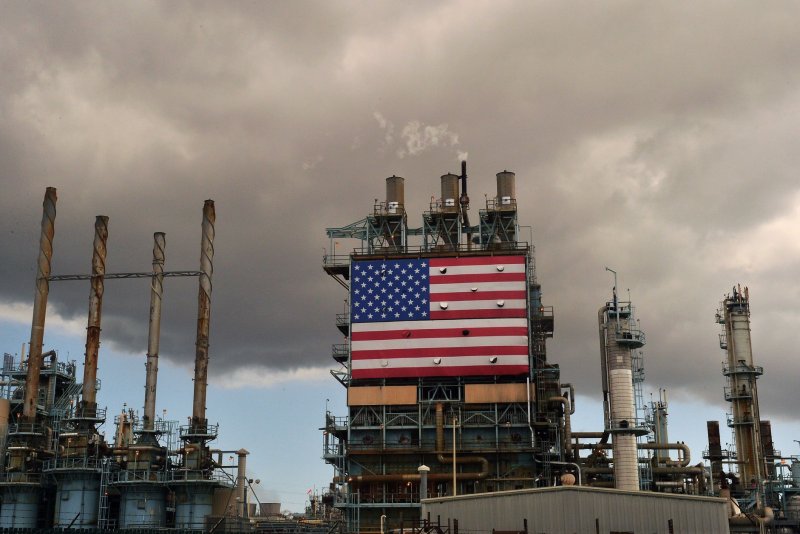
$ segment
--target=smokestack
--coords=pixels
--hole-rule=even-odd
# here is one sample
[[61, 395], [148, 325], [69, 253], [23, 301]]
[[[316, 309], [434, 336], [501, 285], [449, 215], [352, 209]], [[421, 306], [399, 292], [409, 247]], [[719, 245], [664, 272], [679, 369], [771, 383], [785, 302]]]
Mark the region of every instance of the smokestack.
[[105, 263], [106, 259], [108, 231], [108, 216], [97, 216], [95, 223], [95, 233], [93, 245], [92, 270], [89, 311], [84, 369], [82, 397], [82, 417], [94, 417], [96, 413], [96, 384], [98, 355], [100, 342], [102, 302], [104, 287]]
[[497, 192], [496, 205], [501, 208], [511, 209], [515, 204], [515, 173], [510, 171], [505, 170], [496, 174], [497, 182]]
[[25, 420], [31, 423], [35, 421], [36, 413], [36, 401], [38, 394], [40, 373], [42, 362], [42, 351], [47, 302], [49, 291], [49, 283], [48, 278], [51, 272], [51, 261], [53, 250], [54, 226], [56, 215], [56, 205], [57, 199], [56, 188], [47, 187], [43, 203], [43, 215], [41, 224], [40, 245], [30, 341], [28, 364], [23, 411]]
[[205, 200], [203, 211], [199, 288], [195, 370], [192, 425], [195, 432], [205, 431], [207, 423], [206, 416], [206, 403], [207, 381], [209, 354], [210, 304], [212, 287], [213, 261], [214, 251], [213, 247], [215, 216], [214, 200]]
[[248, 518], [247, 495], [246, 459], [246, 458], [249, 453], [246, 449], [241, 449], [236, 452], [238, 459], [237, 484], [237, 497], [240, 502], [240, 517]]
[[159, 345], [160, 337], [161, 308], [163, 289], [163, 274], [165, 259], [165, 234], [157, 231], [154, 235], [153, 262], [152, 260], [153, 274], [151, 284], [151, 293], [149, 327], [147, 359], [146, 364], [146, 379], [143, 424], [143, 430], [151, 433], [154, 429]]

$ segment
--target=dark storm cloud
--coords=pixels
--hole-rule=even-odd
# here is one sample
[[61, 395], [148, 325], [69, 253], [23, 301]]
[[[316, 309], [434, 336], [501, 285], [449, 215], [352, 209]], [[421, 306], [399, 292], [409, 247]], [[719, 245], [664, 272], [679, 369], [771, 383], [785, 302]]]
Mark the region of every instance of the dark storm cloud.
[[[517, 171], [521, 223], [533, 226], [539, 276], [548, 302], [556, 307], [557, 329], [549, 355], [585, 395], [598, 391], [596, 310], [611, 293], [606, 265], [621, 272], [620, 289], [630, 288], [648, 337], [646, 363], [650, 385], [677, 389], [709, 402], [720, 401], [722, 380], [713, 309], [734, 282], [749, 284], [753, 295], [755, 357], [767, 370], [761, 396], [769, 411], [787, 413], [800, 399], [791, 382], [797, 371], [793, 277], [800, 255], [787, 241], [800, 224], [796, 179], [800, 60], [796, 4], [664, 3], [356, 3], [7, 3], [0, 24], [0, 172], [2, 178], [0, 296], [6, 303], [31, 301], [41, 200], [46, 184], [60, 188], [54, 272], [86, 272], [89, 268], [94, 214], [110, 215], [109, 272], [148, 270], [154, 231], [167, 231], [167, 269], [196, 269], [202, 201], [215, 198], [218, 216], [212, 320], [212, 374], [254, 366], [279, 371], [331, 364], [327, 347], [339, 337], [331, 322], [345, 295], [320, 269], [325, 228], [359, 220], [383, 194], [383, 177], [395, 174], [405, 176], [410, 224], [417, 227], [443, 172], [458, 169], [457, 154], [469, 153], [473, 210], [494, 190], [493, 174], [505, 168]], [[147, 282], [107, 282], [103, 338], [137, 354], [146, 349], [148, 297]], [[165, 289], [162, 355], [188, 366], [193, 358], [196, 282], [170, 279]], [[65, 283], [53, 288], [51, 305], [67, 318], [85, 316], [88, 287]]]

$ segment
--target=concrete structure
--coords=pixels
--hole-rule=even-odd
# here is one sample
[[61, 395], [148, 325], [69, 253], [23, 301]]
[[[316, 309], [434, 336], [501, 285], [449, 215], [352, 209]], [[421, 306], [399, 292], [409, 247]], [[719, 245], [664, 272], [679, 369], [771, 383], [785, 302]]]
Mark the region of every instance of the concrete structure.
[[435, 523], [438, 517], [442, 524], [453, 525], [457, 519], [459, 532], [523, 531], [527, 521], [527, 531], [532, 534], [633, 532], [667, 534], [682, 533], [726, 534], [730, 531], [728, 525], [728, 501], [720, 498], [690, 496], [649, 492], [633, 492], [611, 489], [564, 486], [424, 500], [422, 506], [422, 514]]

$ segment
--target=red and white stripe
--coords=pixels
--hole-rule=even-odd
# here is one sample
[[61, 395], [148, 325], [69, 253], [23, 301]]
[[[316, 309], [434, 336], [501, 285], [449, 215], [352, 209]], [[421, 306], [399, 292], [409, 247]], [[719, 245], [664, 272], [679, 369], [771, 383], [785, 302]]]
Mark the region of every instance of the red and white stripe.
[[521, 374], [528, 372], [528, 328], [526, 318], [502, 318], [493, 320], [477, 319], [464, 319], [449, 321], [409, 321], [374, 323], [353, 323], [351, 336], [351, 375], [353, 379], [404, 377], [496, 375]]
[[521, 256], [490, 256], [459, 258], [435, 258], [429, 260], [430, 304], [430, 319], [494, 318], [527, 317], [526, 258]]

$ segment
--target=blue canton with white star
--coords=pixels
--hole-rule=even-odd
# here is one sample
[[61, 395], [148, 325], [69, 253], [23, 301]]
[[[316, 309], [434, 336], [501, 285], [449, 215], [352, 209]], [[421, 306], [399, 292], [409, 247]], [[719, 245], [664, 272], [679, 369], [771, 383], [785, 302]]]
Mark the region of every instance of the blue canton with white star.
[[427, 259], [415, 259], [413, 260], [393, 260], [359, 261], [353, 262], [351, 274], [351, 321], [361, 323], [418, 320], [427, 320], [429, 316], [429, 269]]

